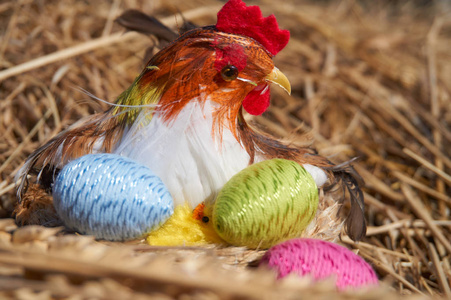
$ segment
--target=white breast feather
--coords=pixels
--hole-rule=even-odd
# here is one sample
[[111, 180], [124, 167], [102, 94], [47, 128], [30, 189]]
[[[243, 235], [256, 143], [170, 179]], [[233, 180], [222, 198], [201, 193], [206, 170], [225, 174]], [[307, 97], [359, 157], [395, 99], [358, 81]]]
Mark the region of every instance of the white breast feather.
[[169, 124], [164, 123], [159, 115], [155, 115], [150, 122], [146, 121], [145, 113], [142, 113], [137, 121], [124, 135], [115, 153], [129, 157], [147, 166], [164, 181], [174, 199], [176, 205], [182, 204], [186, 201], [193, 207], [202, 202], [214, 199], [217, 193], [230, 178], [249, 164], [249, 155], [228, 129], [224, 127], [221, 145], [219, 137], [212, 139], [212, 106], [208, 100], [202, 107], [198, 101], [192, 100], [180, 113], [174, 121]]

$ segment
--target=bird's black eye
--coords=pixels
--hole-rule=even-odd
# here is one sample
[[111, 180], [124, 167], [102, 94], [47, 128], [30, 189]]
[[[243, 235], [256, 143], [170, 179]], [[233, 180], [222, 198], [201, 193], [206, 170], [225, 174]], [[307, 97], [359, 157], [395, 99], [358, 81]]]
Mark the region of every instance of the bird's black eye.
[[209, 222], [209, 217], [205, 216], [202, 217], [202, 222], [207, 223]]
[[232, 65], [228, 65], [224, 67], [223, 67], [220, 73], [221, 73], [222, 78], [226, 81], [230, 81], [235, 80], [238, 76], [238, 68]]

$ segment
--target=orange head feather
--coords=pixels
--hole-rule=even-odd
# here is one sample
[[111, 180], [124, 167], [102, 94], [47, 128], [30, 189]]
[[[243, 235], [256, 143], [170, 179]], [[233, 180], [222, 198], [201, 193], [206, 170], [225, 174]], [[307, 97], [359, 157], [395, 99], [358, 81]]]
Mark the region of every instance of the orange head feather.
[[[239, 111], [246, 96], [255, 89], [267, 85], [266, 77], [274, 68], [271, 55], [257, 42], [253, 39], [242, 36], [220, 32], [213, 27], [205, 27], [190, 31], [185, 34], [154, 56], [132, 86], [143, 99], [146, 93], [158, 91], [160, 97], [156, 111], [164, 116], [165, 120], [169, 122], [175, 119], [183, 108], [191, 101], [198, 101], [202, 103], [209, 100], [215, 103], [215, 110], [213, 114], [215, 122], [214, 126], [220, 133], [225, 125], [236, 137], [236, 123]], [[130, 104], [119, 101], [118, 104]]]

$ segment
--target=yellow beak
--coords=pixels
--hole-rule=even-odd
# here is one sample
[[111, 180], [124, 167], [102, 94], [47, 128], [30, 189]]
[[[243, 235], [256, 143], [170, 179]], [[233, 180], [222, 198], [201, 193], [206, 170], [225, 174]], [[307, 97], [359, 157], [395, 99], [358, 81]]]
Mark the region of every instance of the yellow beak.
[[274, 67], [272, 71], [269, 75], [267, 75], [265, 79], [270, 82], [276, 84], [282, 88], [290, 95], [291, 95], [291, 86], [289, 81], [287, 77], [276, 67]]

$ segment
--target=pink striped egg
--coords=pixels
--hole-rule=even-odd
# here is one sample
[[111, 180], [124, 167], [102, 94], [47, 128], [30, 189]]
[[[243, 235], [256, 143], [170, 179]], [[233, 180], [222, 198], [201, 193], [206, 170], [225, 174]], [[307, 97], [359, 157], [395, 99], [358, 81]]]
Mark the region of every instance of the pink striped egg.
[[367, 286], [374, 286], [378, 284], [378, 279], [372, 267], [360, 257], [345, 247], [330, 242], [314, 239], [292, 239], [277, 245], [269, 249], [262, 259], [259, 265], [267, 265], [271, 268], [277, 271], [279, 279], [284, 277], [291, 273], [295, 273], [302, 277], [303, 276], [309, 275], [315, 280], [320, 280], [335, 276], [337, 289], [342, 290], [351, 287], [355, 288]]

